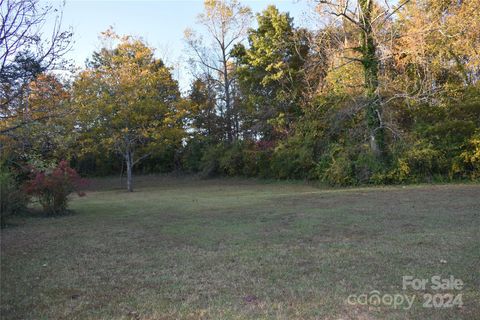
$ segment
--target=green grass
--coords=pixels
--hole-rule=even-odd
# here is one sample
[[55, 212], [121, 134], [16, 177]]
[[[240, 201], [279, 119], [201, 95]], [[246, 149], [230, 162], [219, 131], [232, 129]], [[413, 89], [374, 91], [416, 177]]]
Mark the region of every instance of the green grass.
[[[1, 233], [1, 319], [476, 319], [480, 318], [480, 185], [451, 185], [342, 189], [321, 189], [299, 183], [273, 183], [234, 179], [201, 181], [184, 178], [145, 177], [138, 180], [136, 192], [130, 194], [110, 186], [119, 182], [111, 179], [96, 180], [96, 187], [83, 198], [75, 198], [71, 203], [74, 214], [57, 218], [23, 217]], [[417, 299], [431, 291], [402, 290], [402, 275], [411, 275], [417, 278], [430, 278], [435, 275], [459, 277], [465, 284], [462, 294], [464, 306], [444, 309], [426, 309], [417, 301], [410, 310], [347, 304], [347, 296], [377, 290], [382, 293], [417, 295]]]

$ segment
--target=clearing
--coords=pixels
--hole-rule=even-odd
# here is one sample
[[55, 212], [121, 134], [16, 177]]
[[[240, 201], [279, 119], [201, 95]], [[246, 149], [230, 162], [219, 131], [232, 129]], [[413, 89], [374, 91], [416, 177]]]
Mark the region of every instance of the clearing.
[[[142, 177], [136, 180], [136, 192], [130, 193], [109, 186], [118, 184], [118, 180], [100, 179], [95, 181], [96, 187], [83, 198], [75, 198], [71, 203], [74, 214], [57, 218], [30, 216], [21, 217], [1, 233], [1, 319], [480, 319], [480, 186], [475, 184], [337, 189], [321, 189], [306, 184], [235, 179], [194, 180], [190, 178]], [[349, 295], [369, 294], [376, 289], [381, 296], [398, 294], [416, 297], [412, 307], [406, 311], [405, 306], [348, 304]], [[447, 278], [451, 275], [465, 283], [461, 290], [433, 290], [429, 282], [424, 290], [402, 289], [402, 275], [420, 279]], [[425, 294], [462, 294], [463, 306], [424, 308]]]

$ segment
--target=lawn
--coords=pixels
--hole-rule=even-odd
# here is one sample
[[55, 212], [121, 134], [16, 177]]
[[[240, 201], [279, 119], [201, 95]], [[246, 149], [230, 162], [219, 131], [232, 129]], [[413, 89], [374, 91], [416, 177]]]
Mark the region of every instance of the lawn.
[[[114, 187], [119, 181], [111, 179], [97, 180], [86, 197], [73, 199], [71, 203], [72, 214], [57, 218], [48, 218], [31, 215], [19, 218], [1, 233], [1, 319], [480, 319], [480, 185], [437, 185], [339, 189], [326, 189], [300, 183], [270, 182], [237, 179], [197, 180], [189, 178], [145, 177], [139, 179], [135, 193], [128, 193]], [[370, 294], [375, 289], [381, 294], [416, 296], [410, 310], [401, 306], [348, 303], [350, 295]], [[456, 290], [433, 290], [429, 283], [425, 289], [402, 288], [402, 275], [420, 279], [447, 278], [451, 275], [463, 281], [463, 288]], [[463, 305], [423, 308], [425, 294], [461, 294]]]

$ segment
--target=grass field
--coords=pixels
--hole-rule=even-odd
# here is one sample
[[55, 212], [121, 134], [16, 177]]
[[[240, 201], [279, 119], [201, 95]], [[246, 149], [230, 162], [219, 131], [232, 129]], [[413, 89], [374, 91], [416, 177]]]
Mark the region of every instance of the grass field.
[[[86, 197], [74, 199], [71, 204], [74, 214], [57, 218], [27, 216], [16, 220], [14, 225], [1, 232], [1, 319], [480, 319], [480, 185], [446, 185], [345, 189], [323, 189], [299, 183], [270, 183], [251, 180], [194, 180], [186, 178], [146, 177], [137, 180], [136, 192], [130, 194], [110, 186], [118, 180], [98, 180]], [[404, 294], [417, 296], [411, 308], [348, 304], [349, 295], [367, 293], [377, 289], [382, 294]], [[429, 279], [436, 275], [446, 278], [451, 275], [465, 282], [462, 290], [435, 291], [429, 287], [416, 291], [411, 288], [402, 289], [403, 275]], [[463, 306], [449, 308], [423, 308], [424, 293], [462, 293]]]

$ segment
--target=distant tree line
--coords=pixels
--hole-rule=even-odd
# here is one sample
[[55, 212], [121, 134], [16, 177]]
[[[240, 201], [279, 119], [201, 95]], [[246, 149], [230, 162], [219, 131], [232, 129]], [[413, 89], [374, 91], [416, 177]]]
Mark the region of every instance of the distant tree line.
[[[189, 91], [182, 95], [170, 69], [141, 38], [118, 35], [111, 28], [102, 34], [102, 49], [93, 53], [86, 66], [71, 78], [62, 78], [53, 70], [65, 65], [64, 53], [70, 49], [71, 32], [61, 31], [59, 24], [45, 40], [30, 30], [54, 12], [50, 6], [38, 11], [39, 2], [34, 0], [3, 1], [2, 6], [3, 25], [0, 31], [1, 57], [1, 169], [21, 182], [24, 169], [31, 165], [59, 163], [64, 158], [83, 175], [105, 175], [125, 173], [128, 190], [133, 191], [133, 173], [183, 172], [200, 174], [205, 177], [229, 175], [281, 179], [312, 179], [335, 185], [380, 184], [479, 179], [480, 173], [480, 1], [407, 0], [394, 3], [366, 0], [348, 1], [320, 0], [315, 3], [315, 18], [322, 26], [315, 29], [297, 27], [290, 15], [271, 5], [254, 17], [250, 9], [237, 1], [206, 0], [196, 28], [185, 29], [185, 41], [190, 53], [193, 78]], [[25, 19], [15, 20], [23, 14]]]

